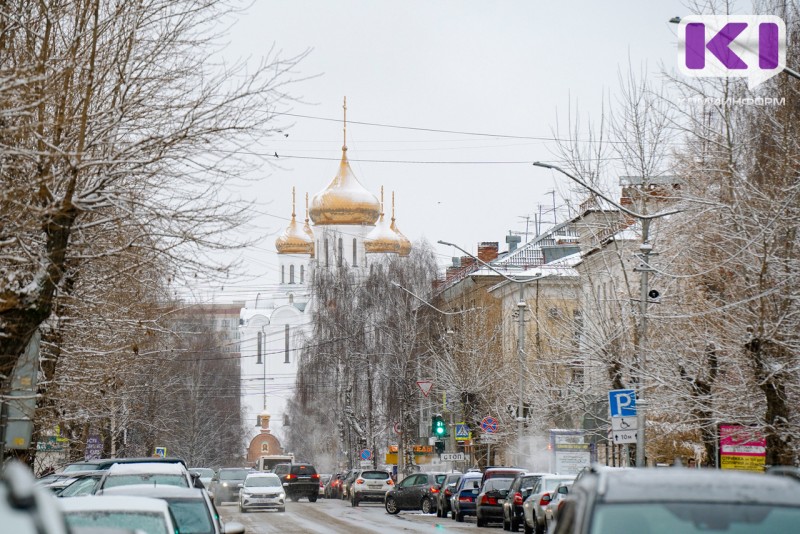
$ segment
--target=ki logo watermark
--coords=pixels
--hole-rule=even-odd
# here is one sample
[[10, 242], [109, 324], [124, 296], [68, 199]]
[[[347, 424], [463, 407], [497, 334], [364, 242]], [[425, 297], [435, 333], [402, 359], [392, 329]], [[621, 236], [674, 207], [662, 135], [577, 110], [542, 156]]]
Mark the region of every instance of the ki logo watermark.
[[784, 70], [786, 63], [786, 29], [784, 21], [779, 17], [770, 15], [712, 16], [691, 15], [681, 19], [678, 28], [678, 67], [683, 74], [693, 77], [746, 77], [751, 90]]

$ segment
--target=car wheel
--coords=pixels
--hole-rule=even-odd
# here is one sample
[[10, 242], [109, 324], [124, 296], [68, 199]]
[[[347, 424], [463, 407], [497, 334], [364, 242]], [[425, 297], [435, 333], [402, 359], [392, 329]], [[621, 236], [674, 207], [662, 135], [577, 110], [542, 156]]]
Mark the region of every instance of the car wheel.
[[538, 518], [534, 518], [534, 530], [535, 534], [545, 534], [545, 530], [541, 524], [539, 523]]
[[528, 525], [526, 521], [525, 522], [524, 520], [523, 525], [524, 534], [533, 534], [533, 528], [532, 528]]
[[450, 513], [451, 519], [454, 520], [456, 519], [456, 512], [453, 510], [451, 510]]
[[519, 520], [518, 520], [512, 515], [509, 526], [510, 531], [515, 532], [519, 531]]
[[486, 521], [482, 518], [479, 515], [477, 518], [477, 526], [480, 527], [485, 527], [486, 525]]
[[385, 502], [385, 508], [388, 514], [398, 514], [400, 510], [399, 509], [396, 503], [396, 500], [392, 497], [388, 497]]
[[351, 506], [353, 507], [357, 507], [359, 503], [358, 499], [356, 495], [355, 494], [351, 500]]
[[317, 495], [310, 495], [308, 498], [310, 503], [311, 501], [312, 503], [317, 501]]
[[285, 512], [285, 507], [281, 507], [276, 510], [279, 512]]
[[455, 518], [457, 522], [464, 522], [464, 515], [461, 513], [457, 513]]
[[427, 514], [432, 513], [432, 505], [431, 500], [427, 497], [426, 497], [422, 499], [421, 506], [422, 513]]
[[288, 498], [293, 502], [297, 502], [299, 499], [299, 497], [295, 495], [293, 495]]
[[441, 508], [437, 506], [436, 514], [437, 518], [439, 518], [443, 517]]
[[239, 503], [238, 508], [238, 509], [240, 513], [244, 513], [245, 509], [243, 507], [241, 503]]
[[503, 530], [506, 531], [510, 530], [510, 524], [506, 519], [504, 515], [503, 520]]

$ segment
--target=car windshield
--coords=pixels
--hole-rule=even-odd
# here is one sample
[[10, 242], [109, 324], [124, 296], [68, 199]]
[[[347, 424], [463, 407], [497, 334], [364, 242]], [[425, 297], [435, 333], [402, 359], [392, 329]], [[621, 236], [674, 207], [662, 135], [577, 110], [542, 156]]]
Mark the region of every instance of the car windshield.
[[617, 534], [654, 534], [664, 532], [679, 532], [683, 534], [697, 534], [710, 532], [732, 534], [747, 534], [755, 532], [793, 532], [800, 520], [800, 507], [783, 507], [768, 505], [750, 505], [742, 503], [708, 503], [702, 502], [682, 503], [620, 503], [598, 504], [595, 509], [591, 525], [590, 534], [600, 534], [613, 532]]
[[175, 474], [123, 474], [119, 475], [108, 476], [103, 483], [103, 489], [122, 486], [142, 484], [153, 486], [162, 485], [184, 487], [189, 487], [186, 477]]
[[177, 524], [178, 529], [181, 534], [214, 534], [214, 529], [207, 505], [203, 499], [197, 499], [175, 500], [171, 499], [167, 502]]
[[443, 482], [447, 476], [446, 474], [440, 474], [435, 476], [435, 481], [437, 485], [441, 485], [442, 481]]
[[68, 472], [83, 471], [96, 469], [97, 465], [95, 464], [69, 464], [61, 471], [65, 473]]
[[567, 479], [545, 479], [543, 482], [543, 488], [539, 491], [546, 492], [550, 492], [554, 490], [561, 484], [573, 481], [569, 478]]
[[66, 513], [66, 521], [70, 527], [121, 528], [145, 532], [147, 534], [169, 534], [164, 515], [156, 512], [122, 511], [83, 511]]
[[60, 497], [69, 497], [89, 495], [93, 493], [95, 487], [99, 481], [99, 477], [85, 477], [77, 480], [62, 490], [59, 494]]
[[208, 478], [213, 477], [214, 473], [214, 470], [209, 468], [193, 468], [189, 471], [196, 473], [201, 477], [204, 478]]
[[281, 487], [281, 481], [277, 476], [273, 477], [248, 477], [245, 482], [245, 486], [250, 487]]
[[503, 478], [494, 478], [486, 481], [484, 487], [484, 491], [507, 489], [511, 486], [513, 479]]
[[301, 465], [295, 465], [291, 467], [291, 473], [297, 475], [309, 475], [316, 474], [316, 470], [313, 466]]
[[246, 469], [235, 469], [231, 470], [221, 470], [219, 473], [219, 480], [241, 480], [245, 479], [247, 475], [250, 471]]
[[389, 478], [388, 473], [380, 471], [366, 471], [361, 474], [361, 478], [372, 480], [384, 480]]

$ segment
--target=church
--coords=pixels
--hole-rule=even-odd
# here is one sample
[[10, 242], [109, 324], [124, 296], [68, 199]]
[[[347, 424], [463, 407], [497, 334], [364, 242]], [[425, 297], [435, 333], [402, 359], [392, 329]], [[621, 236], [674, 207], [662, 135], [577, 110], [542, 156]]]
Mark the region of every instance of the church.
[[385, 216], [382, 187], [379, 199], [359, 182], [351, 169], [347, 156], [346, 103], [345, 99], [342, 155], [338, 170], [332, 181], [309, 201], [305, 194], [305, 218], [303, 224], [297, 220], [295, 192], [293, 188], [291, 219], [286, 229], [275, 241], [278, 258], [278, 281], [272, 281], [252, 300], [248, 300], [240, 312], [240, 363], [243, 419], [251, 430], [247, 438], [256, 441], [265, 439], [260, 435], [271, 434], [279, 442], [284, 439], [289, 422], [286, 407], [294, 392], [299, 352], [310, 332], [314, 303], [312, 285], [315, 269], [334, 269], [344, 265], [367, 274], [370, 256], [389, 254], [408, 256], [411, 250], [411, 243], [397, 228], [393, 193], [390, 220]]

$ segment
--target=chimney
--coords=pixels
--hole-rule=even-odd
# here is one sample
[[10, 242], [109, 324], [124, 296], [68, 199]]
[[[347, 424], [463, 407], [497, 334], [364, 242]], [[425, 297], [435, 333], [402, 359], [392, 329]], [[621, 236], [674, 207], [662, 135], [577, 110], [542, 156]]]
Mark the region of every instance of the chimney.
[[508, 249], [509, 253], [513, 252], [517, 249], [518, 245], [521, 241], [521, 236], [517, 235], [513, 235], [509, 233], [505, 238], [505, 240], [508, 245]]
[[499, 243], [497, 242], [482, 242], [478, 244], [478, 251], [477, 256], [482, 262], [487, 263], [491, 262], [498, 257]]

